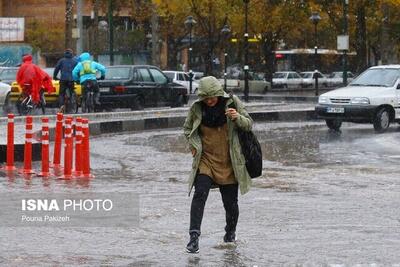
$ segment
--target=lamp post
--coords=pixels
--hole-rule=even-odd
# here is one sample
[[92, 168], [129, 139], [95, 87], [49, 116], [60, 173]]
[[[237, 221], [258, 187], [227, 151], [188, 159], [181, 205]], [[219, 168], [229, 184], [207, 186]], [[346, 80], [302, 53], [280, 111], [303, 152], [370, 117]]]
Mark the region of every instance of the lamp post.
[[[349, 2], [349, 0], [343, 0], [343, 27], [344, 35], [348, 35], [348, 25], [347, 10]], [[344, 50], [343, 57], [343, 86], [346, 86], [347, 84], [347, 50]]]
[[192, 94], [192, 85], [193, 73], [191, 67], [192, 49], [192, 30], [193, 26], [197, 23], [193, 18], [192, 16], [188, 16], [185, 22], [184, 23], [189, 29], [189, 47], [188, 60], [189, 78], [189, 93]]
[[228, 55], [226, 51], [226, 40], [228, 37], [231, 31], [229, 26], [226, 24], [225, 24], [221, 31], [222, 34], [224, 38], [223, 46], [224, 46], [224, 82], [224, 91], [227, 92], [227, 56]]
[[111, 66], [114, 65], [114, 51], [113, 47], [114, 43], [113, 24], [113, 2], [114, 1], [110, 0], [108, 2], [108, 13], [109, 37], [109, 48], [110, 64]]
[[249, 69], [248, 62], [248, 36], [249, 38], [248, 31], [248, 5], [250, 0], [243, 0], [243, 1], [245, 5], [245, 24], [244, 43], [244, 48], [245, 52], [244, 59], [244, 75], [245, 73], [244, 80], [244, 98], [245, 102], [248, 102], [249, 100], [249, 81], [248, 73]]
[[315, 42], [314, 49], [315, 49], [314, 54], [314, 64], [315, 72], [314, 70], [315, 86], [315, 95], [317, 96], [319, 95], [318, 90], [318, 77], [317, 72], [318, 68], [317, 63], [318, 57], [317, 59], [318, 49], [317, 30], [317, 25], [321, 18], [318, 13], [319, 12], [313, 12], [310, 18], [309, 19], [313, 22], [314, 26], [314, 44]]

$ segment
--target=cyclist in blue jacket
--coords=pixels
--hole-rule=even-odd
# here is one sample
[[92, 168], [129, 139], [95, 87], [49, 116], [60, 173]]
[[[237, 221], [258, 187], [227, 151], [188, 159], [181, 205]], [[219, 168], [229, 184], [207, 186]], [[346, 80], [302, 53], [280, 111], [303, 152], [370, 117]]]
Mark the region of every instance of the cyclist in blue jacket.
[[63, 107], [65, 100], [65, 98], [66, 90], [70, 90], [70, 92], [74, 92], [74, 80], [72, 76], [72, 71], [77, 64], [77, 60], [73, 57], [73, 53], [72, 49], [66, 49], [64, 53], [64, 57], [59, 60], [56, 65], [53, 74], [53, 80], [58, 80], [57, 76], [60, 71], [61, 73], [60, 81], [59, 96], [59, 108]]
[[96, 72], [100, 72], [101, 76], [100, 79], [104, 79], [106, 71], [106, 68], [101, 64], [92, 60], [91, 55], [87, 52], [83, 52], [79, 57], [79, 63], [75, 67], [72, 72], [73, 78], [75, 81], [79, 81], [81, 85], [83, 101], [85, 101], [85, 90], [88, 88], [92, 88], [95, 94], [94, 100], [96, 105], [100, 105], [99, 98], [99, 88], [97, 83]]

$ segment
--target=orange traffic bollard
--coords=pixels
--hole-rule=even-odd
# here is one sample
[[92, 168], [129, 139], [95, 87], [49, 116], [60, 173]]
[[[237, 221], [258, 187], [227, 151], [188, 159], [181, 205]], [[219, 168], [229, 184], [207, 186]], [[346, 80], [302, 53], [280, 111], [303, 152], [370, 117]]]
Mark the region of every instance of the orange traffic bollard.
[[82, 173], [82, 126], [82, 119], [81, 117], [77, 117], [76, 119], [75, 130], [75, 166], [74, 175], [76, 176], [80, 176]]
[[61, 113], [57, 113], [57, 117], [55, 133], [55, 143], [54, 147], [53, 164], [55, 166], [60, 166], [61, 158], [61, 149], [62, 143], [63, 129], [63, 114]]
[[15, 170], [16, 168], [14, 165], [14, 114], [8, 114], [8, 118], [7, 137], [7, 162], [5, 167], [4, 168], [5, 170], [10, 171]]
[[65, 128], [64, 149], [64, 173], [63, 178], [68, 179], [72, 178], [72, 174], [73, 154], [73, 150], [72, 129], [72, 120], [69, 118], [65, 120]]
[[42, 144], [41, 148], [42, 154], [42, 169], [39, 175], [40, 176], [44, 177], [48, 177], [50, 175], [49, 168], [49, 119], [45, 117], [46, 118], [42, 118], [42, 138], [41, 140]]
[[90, 172], [90, 148], [89, 137], [90, 133], [89, 130], [88, 119], [82, 119], [82, 135], [83, 133], [82, 142], [82, 177], [89, 178], [94, 178], [94, 177]]
[[26, 174], [32, 174], [34, 173], [32, 169], [32, 152], [33, 132], [33, 120], [32, 116], [26, 116], [26, 133], [25, 137], [24, 156], [24, 162], [23, 173]]

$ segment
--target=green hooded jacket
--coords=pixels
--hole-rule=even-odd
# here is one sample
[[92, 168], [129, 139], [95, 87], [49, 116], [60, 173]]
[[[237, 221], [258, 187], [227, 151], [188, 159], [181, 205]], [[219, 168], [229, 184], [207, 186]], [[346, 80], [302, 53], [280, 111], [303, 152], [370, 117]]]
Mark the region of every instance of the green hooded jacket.
[[225, 98], [229, 98], [226, 103], [226, 109], [233, 102], [239, 115], [239, 117], [234, 121], [229, 119], [227, 120], [230, 156], [235, 177], [239, 184], [241, 194], [244, 194], [248, 192], [251, 186], [251, 179], [248, 173], [245, 165], [245, 161], [238, 138], [237, 129], [240, 128], [245, 131], [251, 131], [253, 122], [251, 118], [248, 114], [244, 106], [237, 96], [232, 96], [232, 97], [223, 91], [222, 87], [218, 80], [215, 77], [209, 76], [201, 79], [199, 83], [198, 93], [199, 99], [192, 104], [184, 124], [184, 134], [190, 146], [196, 149], [196, 153], [193, 159], [192, 168], [189, 180], [189, 196], [192, 189], [195, 178], [197, 174], [202, 152], [202, 142], [199, 130], [202, 118], [201, 101], [206, 98], [211, 97], [220, 96]]

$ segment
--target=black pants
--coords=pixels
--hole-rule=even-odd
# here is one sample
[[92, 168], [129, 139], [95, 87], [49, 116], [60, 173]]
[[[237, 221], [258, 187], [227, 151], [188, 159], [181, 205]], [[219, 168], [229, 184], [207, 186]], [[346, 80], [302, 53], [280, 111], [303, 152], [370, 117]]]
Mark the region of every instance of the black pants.
[[[206, 201], [210, 190], [213, 184], [213, 180], [207, 175], [199, 174], [196, 178], [194, 183], [195, 189], [191, 205], [190, 218], [190, 228], [189, 233], [197, 232], [200, 236], [201, 231], [200, 231], [203, 214]], [[219, 189], [222, 197], [223, 203], [226, 213], [226, 221], [225, 232], [235, 232], [238, 219], [239, 215], [238, 200], [238, 184], [231, 184], [227, 185], [219, 185]]]

